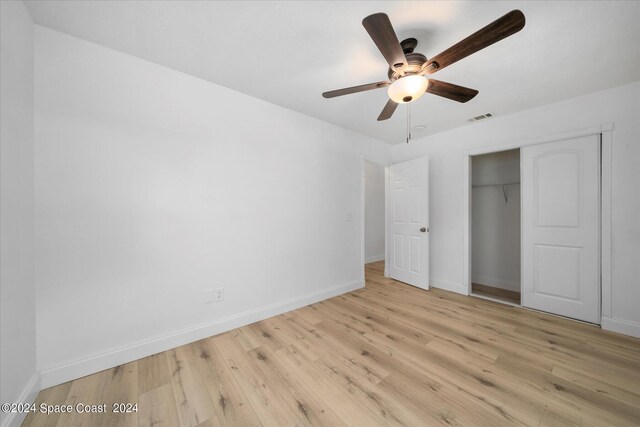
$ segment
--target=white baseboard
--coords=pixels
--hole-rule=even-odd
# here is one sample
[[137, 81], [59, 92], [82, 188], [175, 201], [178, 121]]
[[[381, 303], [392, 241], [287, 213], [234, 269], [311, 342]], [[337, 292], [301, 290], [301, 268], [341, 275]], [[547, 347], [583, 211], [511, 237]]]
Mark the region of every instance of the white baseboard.
[[374, 262], [382, 261], [385, 259], [385, 255], [383, 252], [382, 254], [371, 256], [365, 258], [365, 264], [371, 263]]
[[468, 295], [468, 287], [459, 283], [452, 281], [437, 279], [430, 279], [430, 286], [441, 289], [457, 293], [464, 295]]
[[271, 317], [339, 295], [365, 287], [363, 281], [356, 281], [350, 283], [310, 293], [269, 305], [257, 308], [163, 336], [148, 340], [59, 366], [48, 369], [42, 370], [40, 374], [42, 388], [47, 388], [53, 386], [126, 363], [221, 333]]
[[509, 281], [494, 279], [483, 276], [472, 276], [472, 282], [475, 283], [498, 288], [512, 291], [519, 292], [521, 288], [520, 283]]
[[601, 320], [601, 325], [602, 329], [640, 338], [640, 323], [627, 321], [625, 320], [608, 317], [603, 316]]
[[[17, 399], [15, 403], [28, 403], [30, 404], [34, 402], [40, 389], [40, 377], [38, 373], [34, 373], [27, 383]], [[19, 427], [26, 417], [27, 413], [9, 413], [2, 423], [0, 427]], [[1, 402], [4, 403], [12, 403], [14, 402]]]

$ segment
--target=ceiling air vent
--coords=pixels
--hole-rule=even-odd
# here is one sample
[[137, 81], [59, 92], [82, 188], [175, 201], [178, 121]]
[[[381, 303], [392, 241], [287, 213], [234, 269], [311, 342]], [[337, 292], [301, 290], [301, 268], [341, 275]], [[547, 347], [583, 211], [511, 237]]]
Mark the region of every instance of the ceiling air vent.
[[469, 119], [467, 120], [471, 122], [475, 121], [479, 121], [485, 119], [491, 118], [493, 116], [492, 113], [486, 113]]

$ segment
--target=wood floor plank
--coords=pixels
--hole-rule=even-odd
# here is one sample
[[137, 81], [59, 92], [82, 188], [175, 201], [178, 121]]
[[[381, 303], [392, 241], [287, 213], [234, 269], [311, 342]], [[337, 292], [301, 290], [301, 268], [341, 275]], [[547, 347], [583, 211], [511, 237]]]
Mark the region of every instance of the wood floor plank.
[[201, 375], [197, 367], [193, 363], [194, 357], [192, 347], [187, 345], [175, 348], [167, 352], [168, 365], [171, 372], [171, 382], [176, 406], [181, 427], [182, 426], [196, 426], [201, 423], [212, 418], [216, 417], [216, 413]]
[[121, 400], [138, 402], [140, 412], [132, 417], [109, 414], [29, 414], [22, 426], [57, 426], [64, 427], [117, 425], [214, 427], [218, 426], [325, 425], [374, 426], [378, 425], [521, 426], [640, 426], [640, 340], [555, 316], [436, 289], [426, 291], [383, 277], [383, 261], [365, 266], [365, 288], [221, 334], [41, 391], [36, 402], [97, 404]]
[[250, 325], [246, 328], [253, 333], [253, 338], [254, 336], [261, 346], [265, 346], [274, 351], [289, 345], [288, 340], [284, 339], [281, 335], [277, 333], [278, 331], [274, 329], [274, 326], [267, 321], [262, 321]]
[[243, 392], [251, 404], [254, 411], [265, 426], [275, 425], [280, 426], [309, 425], [309, 423], [299, 417], [296, 411], [292, 410], [283, 397], [278, 393], [279, 385], [273, 383], [263, 375], [259, 368], [254, 364], [253, 360], [234, 339], [232, 335], [227, 333], [210, 340], [221, 354]]
[[210, 419], [203, 422], [197, 425], [196, 427], [217, 427], [221, 426], [219, 419], [216, 417], [211, 419]]
[[72, 426], [75, 427], [91, 427], [101, 422], [102, 414], [79, 413], [74, 409], [78, 404], [89, 405], [99, 405], [103, 403], [102, 398], [112, 370], [110, 369], [72, 381], [70, 389], [64, 404], [73, 406], [74, 410], [70, 412], [59, 414], [58, 420], [55, 426], [60, 427]]
[[284, 365], [279, 360], [275, 353], [269, 351], [266, 347], [252, 350], [248, 353], [270, 384], [277, 386], [279, 393], [292, 410], [298, 412], [298, 416], [306, 423], [311, 425], [342, 426], [346, 424], [332, 411], [330, 407], [319, 398], [316, 393], [297, 377], [288, 371]]
[[262, 341], [256, 338], [254, 334], [248, 334], [248, 328], [238, 328], [229, 332], [233, 334], [234, 339], [240, 344], [245, 351], [249, 351], [253, 349], [258, 348], [262, 343]]
[[270, 333], [276, 336], [279, 343], [285, 344], [282, 346], [294, 345], [307, 357], [315, 361], [325, 353], [322, 349], [315, 347], [306, 339], [304, 335], [291, 327], [287, 323], [281, 316], [277, 316], [263, 321], [261, 323], [270, 328]]
[[476, 332], [470, 324], [458, 321], [454, 319], [448, 319], [443, 316], [423, 313], [426, 309], [409, 308], [408, 304], [405, 306], [393, 302], [386, 298], [382, 299], [368, 296], [359, 296], [359, 304], [377, 305], [395, 314], [398, 322], [408, 324], [417, 329], [431, 339], [437, 338], [454, 343], [459, 346], [475, 353], [480, 356], [496, 360], [498, 353], [493, 347], [480, 341], [474, 336]]
[[637, 405], [640, 400], [640, 393], [634, 393], [619, 387], [611, 383], [612, 376], [603, 381], [591, 377], [588, 372], [579, 371], [563, 366], [557, 365], [553, 367], [551, 372], [553, 376], [572, 382], [576, 384], [605, 395], [611, 396], [615, 399], [630, 405]]
[[325, 403], [349, 426], [369, 426], [384, 425], [386, 422], [377, 411], [371, 412], [363, 403], [362, 393], [358, 393], [351, 388], [345, 387], [333, 376], [328, 374], [312, 361], [307, 359], [292, 346], [277, 351], [278, 358], [286, 369], [293, 373], [302, 381], [308, 384], [313, 384], [314, 390]]
[[538, 427], [581, 427], [585, 425], [581, 418], [571, 417], [564, 414], [558, 414], [551, 411], [545, 411]]
[[[64, 404], [66, 400], [72, 385], [72, 382], [66, 382], [56, 387], [48, 388], [39, 393], [35, 402], [36, 408], [40, 408], [41, 404], [50, 405], [60, 405]], [[55, 427], [60, 417], [60, 413], [56, 413], [46, 416], [39, 416], [37, 412], [29, 412], [29, 413], [22, 424], [25, 427]]]
[[417, 328], [415, 328], [403, 322], [395, 321], [390, 315], [386, 315], [376, 312], [357, 303], [350, 302], [347, 298], [337, 297], [326, 303], [335, 305], [337, 313], [348, 320], [359, 322], [366, 326], [368, 331], [374, 331], [378, 330], [386, 334], [394, 334], [403, 337], [409, 338], [420, 343], [425, 344], [431, 340], [431, 337], [423, 333]]
[[[340, 338], [324, 331], [323, 323], [313, 325], [313, 330], [316, 336], [321, 340], [321, 344], [325, 347], [327, 354], [331, 354], [339, 356], [339, 360], [342, 360], [344, 364], [356, 374], [375, 384], [381, 381], [388, 376], [388, 372], [383, 365], [379, 364], [367, 357], [367, 352], [358, 347], [345, 345]], [[354, 333], [361, 333], [361, 330]]]
[[324, 320], [324, 316], [320, 309], [314, 304], [314, 305], [307, 306], [300, 309], [296, 310], [296, 315], [300, 317], [307, 322], [311, 324], [315, 324], [320, 322]]
[[[102, 403], [107, 405], [107, 411], [93, 424], [97, 427], [108, 427], [112, 426], [123, 427], [134, 427], [138, 425], [138, 412], [133, 409], [132, 405], [138, 403], [138, 385], [139, 381], [138, 374], [138, 361], [134, 361], [126, 364], [115, 367], [108, 371], [108, 378], [103, 391], [101, 399]], [[118, 405], [118, 413], [114, 408], [114, 404]]]
[[[465, 397], [485, 406], [489, 410], [504, 416], [509, 422], [530, 425], [538, 423], [540, 415], [537, 411], [526, 411], [527, 404], [526, 399], [515, 399], [512, 395], [497, 392], [491, 388], [492, 383], [484, 378], [487, 373], [475, 373], [470, 375], [469, 370], [453, 359], [448, 359], [429, 352], [426, 346], [408, 342], [393, 340], [383, 334], [367, 333], [360, 339], [368, 339], [377, 346], [393, 351], [395, 356], [404, 363], [422, 371], [426, 371], [440, 383], [446, 383], [464, 392]], [[340, 332], [334, 328], [333, 333], [338, 336]], [[438, 358], [437, 363], [430, 359], [434, 357]]]
[[589, 352], [585, 352], [585, 341], [574, 337], [567, 337], [555, 336], [548, 339], [548, 333], [544, 333], [531, 327], [518, 327], [514, 332], [519, 336], [534, 342], [540, 347], [551, 352], [559, 352], [563, 355], [569, 356], [572, 361], [592, 365], [605, 361], [609, 370], [616, 370], [620, 375], [627, 376], [638, 384], [640, 384], [640, 361], [634, 360], [604, 351], [592, 348]]
[[406, 376], [399, 376], [394, 373], [382, 381], [379, 387], [399, 399], [403, 399], [403, 403], [413, 412], [420, 415], [423, 419], [425, 425], [470, 426], [482, 426], [491, 427], [505, 425], [513, 425], [512, 421], [504, 418], [502, 414], [498, 414], [486, 410], [471, 399], [458, 393], [456, 389], [445, 386], [440, 386], [436, 389], [424, 383], [418, 382]]
[[[200, 372], [214, 407], [218, 419], [223, 426], [260, 426], [261, 422], [233, 376], [223, 357], [213, 343], [214, 338], [198, 341], [192, 344], [193, 352], [196, 357], [194, 362]], [[233, 336], [240, 344], [243, 338], [234, 333]]]
[[180, 425], [176, 408], [172, 387], [170, 383], [166, 384], [140, 394], [139, 399], [139, 414], [138, 412], [139, 427], [165, 427]]
[[307, 355], [313, 360], [317, 359], [327, 353], [327, 348], [323, 345], [322, 338], [315, 329], [313, 324], [308, 323], [302, 318], [293, 313], [286, 313], [278, 317], [282, 319], [284, 329], [289, 331], [296, 339], [295, 346], [300, 349], [304, 348]]
[[330, 355], [327, 355], [313, 363], [319, 366], [329, 376], [342, 387], [350, 391], [360, 403], [363, 407], [367, 408], [370, 412], [375, 413], [384, 420], [384, 424], [389, 425], [400, 425], [404, 426], [419, 425], [424, 421], [419, 415], [406, 409], [399, 399], [395, 399], [392, 395], [387, 393], [381, 388], [364, 381], [360, 378], [353, 376], [352, 374], [339, 359]]
[[501, 357], [496, 363], [496, 371], [508, 376], [513, 383], [513, 378], [518, 378], [521, 385], [531, 389], [534, 394], [537, 390], [536, 399], [543, 405], [559, 405], [556, 412], [578, 416], [596, 421], [601, 425], [607, 423], [611, 416], [616, 416], [618, 426], [632, 426], [637, 425], [640, 418], [640, 405], [629, 405], [624, 402], [593, 390], [581, 386], [572, 382], [561, 379], [548, 373], [544, 373], [533, 370], [522, 369], [520, 365], [511, 362]]
[[167, 352], [162, 352], [138, 360], [138, 390], [140, 394], [142, 394], [162, 386], [170, 383], [171, 379], [168, 366], [167, 356]]
[[506, 301], [512, 303], [516, 304], [520, 304], [521, 298], [520, 292], [479, 284], [475, 283], [472, 283], [472, 294], [477, 295], [486, 296]]

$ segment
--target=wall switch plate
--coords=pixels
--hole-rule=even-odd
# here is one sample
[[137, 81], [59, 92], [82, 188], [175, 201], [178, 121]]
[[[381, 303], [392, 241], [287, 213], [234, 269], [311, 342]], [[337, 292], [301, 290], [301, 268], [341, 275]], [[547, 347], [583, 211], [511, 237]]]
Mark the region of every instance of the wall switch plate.
[[224, 300], [224, 287], [220, 287], [213, 290], [214, 294], [215, 301], [218, 302]]
[[206, 289], [204, 292], [204, 303], [207, 304], [214, 302], [215, 298], [215, 294], [214, 289]]
[[346, 215], [346, 222], [352, 222], [353, 220], [353, 214], [351, 212], [347, 212]]

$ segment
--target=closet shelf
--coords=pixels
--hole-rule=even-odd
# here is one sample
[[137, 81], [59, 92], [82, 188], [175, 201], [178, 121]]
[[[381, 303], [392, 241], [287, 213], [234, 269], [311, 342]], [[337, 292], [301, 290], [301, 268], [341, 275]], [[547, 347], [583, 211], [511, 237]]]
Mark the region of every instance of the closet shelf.
[[483, 187], [497, 186], [516, 185], [520, 185], [519, 181], [514, 183], [510, 183], [492, 184], [472, 185], [472, 188]]
[[512, 183], [492, 184], [472, 185], [472, 188], [485, 187], [492, 187], [497, 186], [502, 187], [503, 194], [505, 202], [506, 204], [508, 201], [508, 196], [506, 191], [505, 186], [512, 185], [521, 185], [519, 184], [521, 183], [517, 182], [516, 183]]

